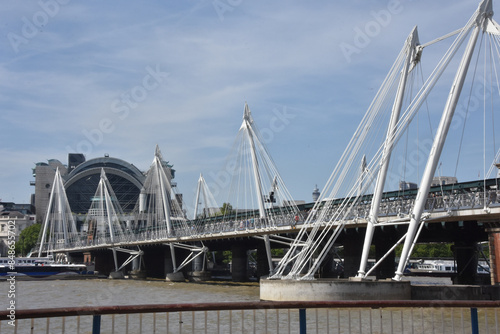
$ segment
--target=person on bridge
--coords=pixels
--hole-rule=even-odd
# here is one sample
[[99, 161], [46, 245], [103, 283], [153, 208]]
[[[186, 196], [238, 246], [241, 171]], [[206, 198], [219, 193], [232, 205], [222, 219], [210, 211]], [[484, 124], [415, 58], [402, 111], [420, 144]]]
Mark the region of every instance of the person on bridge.
[[295, 226], [299, 221], [299, 216], [297, 213], [294, 218], [294, 221], [292, 225], [292, 228], [295, 228]]

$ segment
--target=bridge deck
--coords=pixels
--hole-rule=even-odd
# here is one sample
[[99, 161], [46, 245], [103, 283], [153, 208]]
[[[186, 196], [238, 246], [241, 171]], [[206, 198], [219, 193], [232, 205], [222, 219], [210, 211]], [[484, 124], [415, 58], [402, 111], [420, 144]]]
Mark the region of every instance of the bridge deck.
[[[127, 234], [113, 242], [108, 238], [99, 238], [90, 242], [83, 235], [75, 240], [70, 240], [53, 251], [60, 252], [70, 252], [92, 250], [116, 247], [126, 247], [157, 244], [181, 243], [243, 237], [256, 237], [266, 235], [275, 235], [291, 233], [295, 233], [301, 228], [311, 228], [320, 224], [324, 226], [328, 224], [345, 224], [345, 228], [364, 227], [367, 223], [367, 219], [370, 208], [371, 194], [361, 197], [351, 211], [351, 215], [340, 221], [319, 221], [313, 217], [308, 217], [303, 221], [297, 223], [291, 214], [271, 219], [248, 219], [242, 216], [229, 217], [225, 222], [220, 216], [198, 221], [191, 221], [188, 227], [176, 228], [169, 236], [167, 231], [159, 230], [155, 231], [151, 230]], [[485, 182], [481, 181], [458, 184], [432, 188], [427, 203], [423, 220], [427, 223], [433, 223], [467, 221], [494, 222], [500, 220], [500, 197], [496, 187], [496, 178]], [[381, 204], [378, 225], [392, 225], [407, 224], [409, 221], [416, 191], [411, 190], [403, 192], [390, 192], [384, 194], [384, 200]], [[311, 216], [314, 212], [312, 203], [300, 206], [306, 216]], [[343, 199], [333, 200], [333, 207], [341, 205]]]

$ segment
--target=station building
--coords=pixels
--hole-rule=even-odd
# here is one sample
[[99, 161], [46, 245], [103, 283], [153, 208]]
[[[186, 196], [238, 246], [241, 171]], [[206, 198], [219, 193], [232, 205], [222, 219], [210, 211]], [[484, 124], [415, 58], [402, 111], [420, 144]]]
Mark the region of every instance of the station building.
[[[56, 159], [51, 159], [46, 162], [37, 163], [33, 171], [35, 181], [30, 183], [35, 187], [34, 205], [36, 210], [36, 222], [42, 222], [46, 214], [56, 170], [58, 169], [63, 180], [69, 204], [74, 214], [84, 216], [89, 209], [100, 179], [101, 169], [104, 170], [119, 203], [126, 214], [132, 212], [137, 202], [147, 174], [132, 164], [121, 159], [115, 158], [108, 155], [87, 160], [83, 154], [71, 152], [68, 156], [68, 164], [65, 165]], [[163, 162], [166, 174], [170, 180], [175, 177], [175, 170], [167, 162]]]

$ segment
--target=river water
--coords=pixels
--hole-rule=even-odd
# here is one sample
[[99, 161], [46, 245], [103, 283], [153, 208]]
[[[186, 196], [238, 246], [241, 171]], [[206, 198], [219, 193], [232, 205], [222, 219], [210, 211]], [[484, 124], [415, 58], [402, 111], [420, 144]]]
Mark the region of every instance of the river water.
[[[255, 283], [212, 282], [208, 283], [175, 283], [162, 280], [125, 280], [90, 279], [78, 280], [16, 281], [16, 309], [27, 309], [90, 306], [219, 302], [259, 301], [259, 286]], [[102, 333], [280, 333], [298, 333], [298, 310], [289, 311], [285, 310], [275, 311], [245, 311], [245, 319], [242, 325], [243, 312], [239, 311], [202, 314], [197, 313], [195, 320], [190, 312], [170, 314], [145, 315], [141, 318], [137, 315], [118, 315], [114, 318], [102, 316]], [[465, 332], [470, 332], [470, 316], [467, 309], [459, 310], [421, 309], [415, 311], [394, 309], [376, 310], [323, 310], [311, 310], [307, 312], [308, 333], [431, 333], [452, 333], [465, 327]], [[74, 317], [52, 319], [48, 329], [46, 319], [36, 319], [33, 333], [62, 333], [91, 333], [92, 318], [88, 316]], [[495, 332], [496, 323], [500, 316], [495, 310], [486, 317], [480, 314], [480, 327], [490, 327], [485, 332]], [[30, 320], [22, 320], [17, 322], [17, 333], [30, 333]], [[7, 282], [0, 282], [0, 305], [7, 305]], [[0, 333], [14, 333], [14, 329], [2, 318]], [[350, 319], [351, 323], [344, 321]], [[205, 332], [206, 325], [209, 329]]]
[[[162, 280], [128, 280], [88, 279], [86, 280], [51, 280], [29, 281], [17, 280], [15, 286], [15, 304], [17, 310], [28, 309], [94, 306], [194, 303], [215, 302], [259, 301], [259, 288], [257, 283], [212, 282], [208, 283], [175, 283]], [[190, 320], [181, 321], [177, 312], [167, 318], [166, 314], [155, 315], [154, 321], [152, 314], [144, 315], [141, 320], [138, 315], [130, 315], [130, 319], [124, 319], [125, 316], [116, 315], [114, 329], [109, 316], [102, 316], [102, 333], [134, 333], [153, 333], [153, 326], [158, 332], [193, 333]], [[91, 333], [91, 317], [81, 317], [80, 321], [74, 317], [69, 317], [63, 325], [61, 318], [51, 319], [48, 331], [45, 318], [35, 320], [34, 333], [60, 333], [63, 327], [65, 333], [76, 333], [78, 328], [80, 333]], [[3, 308], [8, 305], [8, 282], [0, 282], [0, 304]], [[30, 333], [30, 320], [18, 320], [17, 325], [17, 333]], [[0, 329], [0, 333], [14, 333], [14, 328], [2, 320]], [[228, 313], [220, 315], [211, 315], [208, 322], [215, 323], [213, 316], [220, 317], [221, 323], [228, 323]], [[197, 319], [197, 332], [203, 333], [205, 319]], [[216, 330], [225, 333], [224, 324]], [[180, 331], [179, 324], [183, 324], [184, 328]], [[184, 317], [191, 317], [191, 314], [184, 314]]]
[[[58, 280], [36, 281], [16, 281], [16, 304], [19, 309], [35, 308], [91, 306], [150, 304], [196, 303], [209, 302], [259, 301], [259, 286], [255, 283], [243, 284], [233, 284], [226, 282], [208, 284], [192, 283], [175, 283], [162, 280], [121, 280], [99, 279], [90, 279], [86, 280]], [[0, 281], [0, 287], [5, 283]]]

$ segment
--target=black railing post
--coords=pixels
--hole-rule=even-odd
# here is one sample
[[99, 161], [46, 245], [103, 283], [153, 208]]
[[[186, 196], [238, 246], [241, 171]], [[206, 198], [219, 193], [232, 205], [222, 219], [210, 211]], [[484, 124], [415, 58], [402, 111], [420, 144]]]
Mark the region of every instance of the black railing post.
[[299, 309], [299, 333], [302, 334], [306, 334], [307, 329], [306, 310], [307, 309]]
[[471, 330], [472, 334], [479, 334], [478, 319], [478, 313], [477, 308], [471, 308]]
[[101, 320], [101, 315], [94, 315], [93, 318], [92, 330], [92, 334], [100, 334]]

